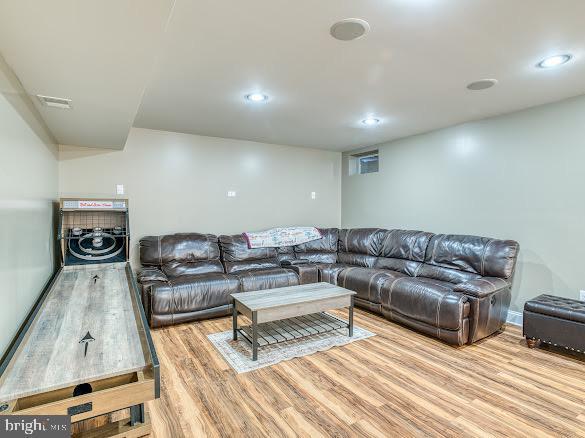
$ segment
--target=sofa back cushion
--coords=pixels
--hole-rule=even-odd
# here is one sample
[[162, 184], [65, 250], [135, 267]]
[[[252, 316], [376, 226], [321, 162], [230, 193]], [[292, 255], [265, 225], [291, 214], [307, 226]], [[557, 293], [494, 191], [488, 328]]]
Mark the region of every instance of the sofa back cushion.
[[381, 243], [385, 234], [386, 230], [377, 228], [358, 228], [354, 229], [343, 229], [339, 231], [339, 242], [338, 263], [367, 267], [373, 267], [380, 250]]
[[419, 271], [418, 276], [426, 276], [452, 282], [466, 281], [483, 276], [497, 277], [509, 280], [513, 275], [519, 249], [519, 244], [511, 240], [502, 240], [484, 237], [463, 235], [434, 235], [428, 245], [425, 257], [425, 266]]
[[294, 246], [295, 257], [298, 259], [305, 259], [315, 263], [336, 263], [337, 259], [338, 242], [339, 230], [336, 228], [329, 228], [325, 229], [319, 229], [323, 238]]
[[415, 276], [430, 278], [448, 282], [456, 284], [481, 278], [481, 276], [477, 274], [465, 271], [426, 264], [422, 264], [416, 272]]
[[294, 260], [295, 258], [294, 247], [292, 246], [286, 246], [284, 247], [278, 247], [276, 248], [277, 254], [277, 259], [279, 263], [286, 261]]
[[258, 248], [252, 249], [248, 248], [247, 242], [241, 234], [235, 235], [223, 235], [219, 236], [219, 244], [221, 248], [221, 257], [227, 273], [232, 273], [250, 270], [279, 267], [277, 248]]
[[140, 261], [143, 266], [155, 266], [161, 269], [169, 277], [177, 277], [183, 275], [193, 275], [214, 272], [225, 272], [221, 263], [217, 236], [210, 234], [188, 233], [178, 233], [170, 235], [145, 237], [140, 240]]
[[375, 262], [374, 267], [381, 269], [387, 269], [404, 273], [408, 275], [414, 276], [421, 266], [424, 261], [427, 247], [433, 235], [432, 233], [420, 231], [408, 230], [387, 230], [383, 237], [379, 252], [379, 256]]

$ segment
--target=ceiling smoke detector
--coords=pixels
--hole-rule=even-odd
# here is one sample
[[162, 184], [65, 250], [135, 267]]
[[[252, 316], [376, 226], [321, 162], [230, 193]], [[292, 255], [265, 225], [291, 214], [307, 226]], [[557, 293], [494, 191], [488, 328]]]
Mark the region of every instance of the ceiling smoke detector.
[[499, 82], [495, 79], [483, 79], [471, 83], [467, 85], [467, 89], [474, 91], [478, 91], [487, 89], [492, 87], [498, 83]]
[[363, 36], [370, 30], [370, 26], [365, 20], [354, 18], [348, 18], [335, 23], [331, 26], [330, 33], [333, 38], [343, 41], [349, 41], [354, 40]]
[[45, 106], [63, 109], [71, 109], [71, 99], [61, 98], [41, 95], [36, 96], [41, 103]]

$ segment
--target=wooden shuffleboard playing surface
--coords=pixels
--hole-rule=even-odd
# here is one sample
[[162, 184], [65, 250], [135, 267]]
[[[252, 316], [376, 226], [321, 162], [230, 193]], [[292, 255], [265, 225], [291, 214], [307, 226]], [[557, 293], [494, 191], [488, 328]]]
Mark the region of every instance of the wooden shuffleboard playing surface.
[[143, 436], [150, 432], [150, 421], [143, 404], [159, 396], [159, 366], [133, 274], [129, 264], [125, 262], [69, 266], [62, 267], [42, 294], [6, 357], [0, 365], [0, 412], [9, 415], [69, 415], [73, 424], [72, 431], [75, 436]]
[[124, 263], [119, 264], [74, 266], [64, 267], [44, 301], [24, 340], [0, 380], [0, 400], [12, 400], [31, 395], [144, 369], [146, 365], [145, 354], [142, 347]]

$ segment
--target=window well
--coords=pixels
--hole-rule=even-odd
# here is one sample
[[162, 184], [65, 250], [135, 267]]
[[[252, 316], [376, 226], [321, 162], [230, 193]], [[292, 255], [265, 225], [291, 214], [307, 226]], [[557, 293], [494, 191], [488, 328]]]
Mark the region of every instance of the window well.
[[379, 157], [378, 150], [355, 154], [350, 155], [349, 166], [349, 175], [359, 174], [363, 174], [374, 173], [379, 171]]

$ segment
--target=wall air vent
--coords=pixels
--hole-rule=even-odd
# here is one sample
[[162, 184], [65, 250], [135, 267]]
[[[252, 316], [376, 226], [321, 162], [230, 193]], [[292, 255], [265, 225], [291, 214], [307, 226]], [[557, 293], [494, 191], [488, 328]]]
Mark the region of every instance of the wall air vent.
[[41, 103], [45, 106], [63, 109], [70, 109], [72, 108], [70, 99], [60, 98], [41, 95], [37, 95], [37, 97]]

